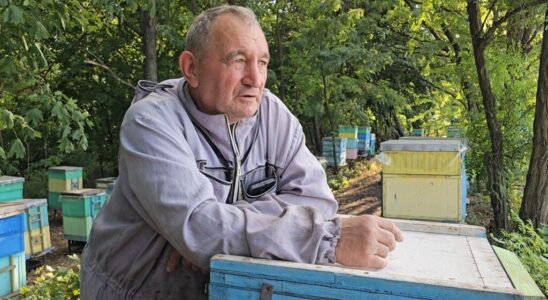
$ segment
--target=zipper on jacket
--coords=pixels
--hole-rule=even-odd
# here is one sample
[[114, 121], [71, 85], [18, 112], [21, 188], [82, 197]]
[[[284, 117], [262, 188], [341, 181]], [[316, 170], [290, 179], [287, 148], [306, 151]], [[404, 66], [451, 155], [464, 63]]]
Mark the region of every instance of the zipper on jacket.
[[227, 201], [228, 204], [231, 204], [237, 201], [240, 197], [241, 191], [240, 187], [241, 175], [241, 166], [240, 155], [239, 151], [238, 146], [235, 140], [235, 132], [238, 121], [231, 127], [227, 116], [225, 115], [227, 127], [230, 139], [231, 147], [233, 151], [235, 164], [233, 180], [231, 186], [230, 192]]

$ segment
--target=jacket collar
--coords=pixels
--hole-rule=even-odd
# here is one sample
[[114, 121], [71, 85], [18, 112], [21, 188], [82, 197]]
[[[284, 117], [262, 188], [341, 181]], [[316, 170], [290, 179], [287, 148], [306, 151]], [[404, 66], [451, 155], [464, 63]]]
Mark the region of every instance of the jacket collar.
[[[185, 109], [192, 119], [196, 123], [206, 131], [212, 141], [216, 143], [216, 144], [223, 153], [232, 153], [230, 141], [228, 118], [225, 114], [207, 114], [199, 111], [190, 93], [188, 86], [183, 78], [179, 83], [177, 89], [178, 95]], [[254, 116], [241, 120], [235, 124], [235, 139], [239, 148], [240, 152], [245, 151], [252, 141], [253, 136], [253, 127], [257, 122], [258, 112]], [[227, 157], [232, 157], [232, 155]]]

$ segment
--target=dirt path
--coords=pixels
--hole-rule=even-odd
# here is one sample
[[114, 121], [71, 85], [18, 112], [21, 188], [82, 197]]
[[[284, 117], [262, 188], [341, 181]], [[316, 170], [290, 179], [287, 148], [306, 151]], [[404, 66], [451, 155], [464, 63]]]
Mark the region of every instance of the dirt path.
[[349, 186], [333, 192], [339, 203], [339, 214], [346, 214], [355, 215], [370, 214], [381, 215], [381, 207], [382, 189], [380, 172], [380, 168], [377, 164], [367, 161], [363, 161], [357, 167], [357, 176], [349, 180]]

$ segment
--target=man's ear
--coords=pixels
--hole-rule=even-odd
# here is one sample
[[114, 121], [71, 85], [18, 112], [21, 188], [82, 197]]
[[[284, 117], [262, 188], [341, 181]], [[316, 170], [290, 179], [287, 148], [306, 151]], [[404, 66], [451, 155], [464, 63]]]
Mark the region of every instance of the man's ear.
[[179, 57], [179, 66], [180, 70], [186, 81], [190, 86], [194, 88], [198, 87], [199, 81], [198, 83], [197, 70], [198, 59], [189, 51], [184, 50]]

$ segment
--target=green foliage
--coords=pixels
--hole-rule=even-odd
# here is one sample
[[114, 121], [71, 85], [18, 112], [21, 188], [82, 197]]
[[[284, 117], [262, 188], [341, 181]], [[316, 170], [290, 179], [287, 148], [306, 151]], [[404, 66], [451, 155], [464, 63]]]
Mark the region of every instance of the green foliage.
[[530, 221], [526, 223], [522, 221], [516, 213], [512, 210], [511, 216], [516, 228], [515, 232], [502, 231], [500, 236], [493, 238], [500, 246], [512, 251], [517, 255], [537, 284], [546, 295], [548, 295], [548, 225], [537, 232], [533, 227]]
[[328, 179], [328, 184], [331, 189], [336, 190], [347, 187], [349, 184], [349, 179], [347, 176], [343, 175], [343, 172], [337, 172], [339, 173], [332, 174]]
[[[332, 135], [338, 125], [372, 126], [379, 142], [406, 134], [413, 128], [424, 128], [431, 136], [443, 136], [449, 124], [462, 127], [470, 141], [466, 162], [474, 191], [486, 191], [482, 185], [486, 181], [484, 154], [490, 151], [490, 142], [478, 86], [466, 12], [466, 1], [450, 0], [409, 1], [395, 0], [319, 0], [297, 1], [241, 0], [236, 3], [251, 7], [257, 14], [268, 40], [271, 54], [268, 88], [279, 95], [301, 122], [305, 132], [320, 136], [306, 136], [310, 144], [320, 143], [318, 138]], [[118, 0], [66, 1], [43, 0], [0, 1], [0, 79], [0, 131], [0, 174], [32, 176], [57, 163], [84, 166], [87, 181], [99, 176], [115, 176], [120, 124], [132, 98], [132, 85], [143, 77], [141, 12], [146, 11], [157, 17], [158, 76], [160, 80], [181, 76], [177, 67], [177, 56], [184, 47], [184, 37], [194, 16], [203, 10], [226, 2], [221, 0], [173, 1]], [[486, 66], [498, 104], [497, 113], [503, 126], [505, 175], [510, 182], [523, 183], [530, 152], [534, 98], [544, 5], [536, 5], [507, 20], [495, 31], [486, 49]], [[523, 2], [506, 0], [493, 2], [480, 2], [485, 28], [493, 25], [493, 21]], [[35, 196], [43, 193], [38, 179], [31, 192]], [[519, 39], [519, 34], [528, 32], [530, 39]]]
[[55, 63], [58, 58], [56, 54], [55, 43], [62, 39], [62, 33], [70, 29], [82, 30], [91, 19], [82, 8], [79, 1], [36, 1], [26, 0], [0, 3], [0, 11], [3, 17], [0, 21], [0, 33], [3, 37], [0, 41], [0, 77], [10, 79], [0, 81], [0, 174], [20, 174], [24, 164], [29, 168], [35, 161], [57, 153], [69, 153], [78, 149], [85, 150], [88, 146], [88, 140], [85, 131], [92, 126], [88, 112], [80, 107], [75, 99], [68, 96], [58, 89], [52, 89], [50, 82], [55, 80], [61, 72]]
[[53, 268], [48, 265], [38, 268], [35, 272], [36, 277], [34, 283], [26, 287], [21, 288], [20, 293], [24, 299], [34, 300], [45, 299], [79, 299], [80, 291], [79, 271], [80, 271], [79, 259], [77, 255], [75, 254], [69, 256], [71, 265], [67, 267], [61, 266]]
[[[358, 174], [363, 167], [361, 162], [350, 161], [347, 165], [339, 169], [339, 172], [335, 172], [335, 169], [332, 167], [328, 167], [326, 171], [327, 178], [328, 184], [332, 190], [336, 190], [340, 189], [345, 188], [349, 185], [350, 181], [349, 180], [358, 175]], [[368, 163], [365, 168], [368, 170], [372, 167]]]

